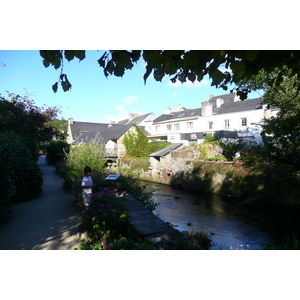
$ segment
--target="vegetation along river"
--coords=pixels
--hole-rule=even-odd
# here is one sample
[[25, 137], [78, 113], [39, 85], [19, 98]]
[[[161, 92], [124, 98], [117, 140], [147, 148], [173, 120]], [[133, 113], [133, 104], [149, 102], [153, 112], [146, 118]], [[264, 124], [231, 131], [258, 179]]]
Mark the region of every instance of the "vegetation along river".
[[213, 249], [252, 250], [257, 250], [264, 249], [267, 244], [282, 243], [290, 234], [300, 234], [300, 223], [299, 212], [295, 211], [271, 210], [260, 211], [242, 207], [238, 205], [234, 199], [227, 198], [223, 198], [217, 195], [205, 195], [198, 192], [193, 192], [175, 189], [170, 186], [151, 182], [141, 181], [141, 184], [146, 185], [148, 191], [153, 191], [153, 199], [155, 203], [159, 203], [158, 207], [154, 210], [154, 214], [164, 221], [171, 223], [178, 231], [202, 231], [212, 236], [214, 244]]

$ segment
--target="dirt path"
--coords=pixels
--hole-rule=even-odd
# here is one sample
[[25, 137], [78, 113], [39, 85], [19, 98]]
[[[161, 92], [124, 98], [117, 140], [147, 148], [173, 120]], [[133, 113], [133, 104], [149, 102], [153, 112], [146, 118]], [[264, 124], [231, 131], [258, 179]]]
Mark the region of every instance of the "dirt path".
[[26, 202], [15, 204], [6, 222], [0, 225], [0, 250], [72, 250], [79, 245], [81, 241], [77, 231], [81, 221], [81, 217], [80, 213], [74, 206], [72, 202], [72, 195], [62, 189], [63, 179], [54, 172], [54, 167], [46, 164], [45, 157], [41, 157], [38, 162], [41, 169], [44, 174], [43, 194], [38, 198]]

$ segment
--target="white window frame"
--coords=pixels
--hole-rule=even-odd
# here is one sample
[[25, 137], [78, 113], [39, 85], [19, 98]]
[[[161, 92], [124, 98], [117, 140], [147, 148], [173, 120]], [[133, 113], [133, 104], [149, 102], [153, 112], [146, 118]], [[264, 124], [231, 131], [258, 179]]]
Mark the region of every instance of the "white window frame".
[[209, 121], [208, 124], [208, 128], [209, 130], [213, 130], [213, 121]]
[[166, 125], [167, 131], [172, 131], [172, 124], [168, 124]]
[[174, 126], [174, 131], [179, 131], [180, 129], [180, 123], [175, 123]]
[[230, 126], [230, 120], [229, 119], [225, 119], [224, 122], [224, 128], [225, 130], [229, 130]]
[[193, 122], [191, 121], [192, 122], [187, 122], [187, 129], [193, 129]]

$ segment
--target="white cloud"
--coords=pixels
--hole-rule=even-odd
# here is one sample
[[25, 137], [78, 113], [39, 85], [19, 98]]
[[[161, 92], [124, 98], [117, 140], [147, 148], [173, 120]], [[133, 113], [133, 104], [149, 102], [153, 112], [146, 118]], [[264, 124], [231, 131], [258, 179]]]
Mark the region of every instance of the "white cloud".
[[123, 102], [127, 105], [132, 105], [130, 104], [139, 102], [138, 97], [134, 95], [129, 95], [131, 96], [126, 96], [122, 99], [122, 103]]
[[138, 103], [139, 101], [138, 97], [134, 95], [129, 95], [131, 96], [124, 96], [122, 100], [120, 101], [124, 104], [118, 104], [115, 106], [117, 110], [117, 112], [116, 116], [111, 115], [107, 115], [106, 118], [107, 121], [113, 121], [117, 122], [128, 118], [128, 112], [127, 112], [125, 107], [128, 106], [129, 106], [135, 103]]

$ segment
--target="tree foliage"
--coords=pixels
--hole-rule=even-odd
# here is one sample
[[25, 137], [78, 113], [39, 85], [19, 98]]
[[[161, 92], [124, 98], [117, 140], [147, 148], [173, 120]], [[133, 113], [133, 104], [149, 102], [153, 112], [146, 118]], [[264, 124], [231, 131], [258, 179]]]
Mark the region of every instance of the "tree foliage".
[[0, 132], [0, 188], [1, 192], [0, 197], [0, 210], [9, 207], [12, 202], [18, 202], [36, 197], [40, 194], [43, 181], [42, 174], [37, 164], [31, 159], [31, 155], [28, 148], [23, 143], [16, 133], [9, 131]]
[[[192, 82], [196, 81], [200, 81], [207, 75], [212, 81], [211, 85], [226, 90], [232, 85], [236, 86], [237, 93], [243, 100], [251, 90], [238, 85], [243, 79], [248, 79], [257, 74], [263, 69], [267, 74], [271, 73], [276, 69], [278, 70], [277, 75], [270, 84], [278, 86], [285, 76], [284, 67], [288, 68], [293, 76], [300, 73], [300, 51], [278, 50], [192, 50], [188, 51], [184, 50], [109, 50], [102, 55], [97, 62], [102, 69], [106, 77], [111, 75], [122, 77], [126, 71], [132, 69], [134, 65], [139, 59], [143, 59], [146, 64], [146, 69], [143, 78], [145, 83], [151, 73], [156, 81], [161, 81], [165, 76], [169, 76], [172, 82], [176, 82], [178, 80], [183, 83], [188, 80]], [[59, 82], [65, 92], [71, 89], [71, 84], [63, 71], [64, 61], [72, 61], [75, 57], [81, 61], [85, 58], [85, 50], [41, 50], [40, 53], [43, 59], [43, 63], [46, 68], [51, 65], [56, 69], [61, 68], [61, 73], [58, 80], [52, 87], [55, 93], [57, 92]]]
[[0, 131], [12, 131], [16, 133], [24, 144], [30, 149], [33, 159], [37, 160], [38, 156], [37, 151], [38, 147], [43, 143], [52, 140], [53, 136], [59, 137], [61, 135], [58, 129], [52, 126], [48, 122], [57, 116], [59, 109], [55, 107], [51, 108], [41, 108], [36, 106], [33, 100], [32, 100], [27, 96], [16, 95], [12, 93], [8, 93], [8, 97], [6, 98], [0, 95]]
[[262, 134], [265, 145], [273, 159], [277, 161], [295, 166], [300, 169], [300, 105], [299, 83], [298, 76], [296, 75], [291, 77], [287, 77], [281, 82], [279, 86], [270, 87], [265, 94], [265, 101], [280, 108], [278, 114], [270, 119], [266, 119], [263, 126], [263, 132]]

